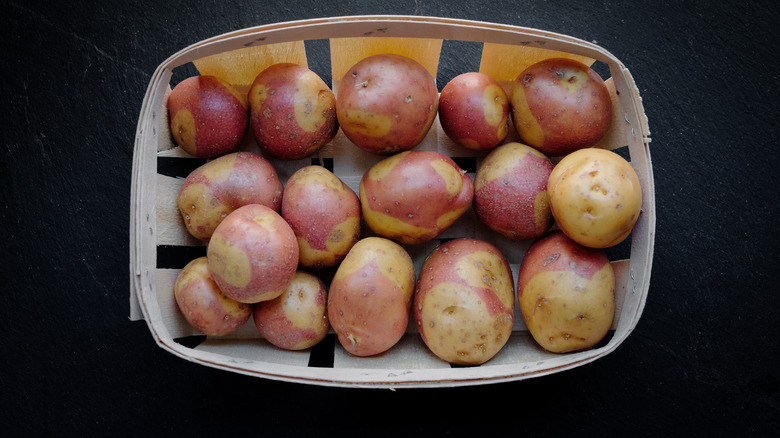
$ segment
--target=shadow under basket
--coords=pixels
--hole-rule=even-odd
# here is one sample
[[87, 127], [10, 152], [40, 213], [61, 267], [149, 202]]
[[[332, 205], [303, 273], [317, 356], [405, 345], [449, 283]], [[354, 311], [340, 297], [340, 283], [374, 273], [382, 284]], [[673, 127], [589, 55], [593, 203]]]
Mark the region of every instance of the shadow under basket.
[[[586, 364], [614, 351], [634, 329], [641, 315], [649, 289], [655, 230], [655, 204], [648, 124], [636, 84], [627, 68], [611, 54], [595, 44], [557, 33], [508, 25], [434, 17], [402, 16], [354, 16], [316, 19], [272, 24], [235, 31], [196, 43], [172, 55], [154, 71], [142, 105], [136, 135], [132, 173], [130, 241], [130, 319], [145, 320], [158, 346], [184, 359], [223, 370], [275, 380], [327, 386], [381, 388], [448, 387], [515, 381], [564, 371]], [[642, 211], [630, 237], [622, 244], [608, 252], [616, 276], [616, 314], [608, 336], [591, 349], [565, 354], [548, 353], [536, 344], [524, 324], [516, 302], [512, 335], [500, 352], [484, 365], [464, 367], [451, 365], [431, 354], [417, 331], [413, 317], [401, 341], [385, 353], [370, 357], [354, 357], [343, 349], [332, 331], [319, 345], [304, 351], [284, 351], [264, 340], [250, 320], [236, 332], [224, 337], [207, 337], [196, 332], [181, 315], [173, 297], [173, 284], [182, 267], [193, 258], [205, 255], [205, 245], [188, 235], [176, 206], [178, 190], [188, 173], [206, 160], [194, 159], [171, 140], [166, 102], [177, 79], [190, 74], [215, 74], [246, 93], [257, 73], [277, 62], [292, 62], [307, 66], [331, 83], [333, 91], [349, 67], [362, 58], [375, 53], [396, 53], [418, 60], [443, 85], [454, 75], [478, 68], [508, 89], [521, 70], [539, 60], [554, 57], [569, 57], [598, 68], [611, 94], [614, 111], [610, 132], [595, 146], [616, 151], [629, 161], [639, 177], [643, 193]], [[283, 183], [301, 166], [324, 164], [357, 193], [362, 173], [383, 158], [358, 149], [341, 132], [314, 156], [288, 162], [270, 159]], [[470, 209], [446, 232], [433, 241], [407, 247], [418, 274], [424, 257], [443, 241], [461, 237], [484, 239], [496, 245], [511, 264], [515, 285], [520, 264], [531, 242], [506, 240], [483, 226]], [[454, 158], [472, 176], [486, 153], [468, 150], [449, 140], [437, 120], [417, 149], [437, 151]], [[239, 149], [263, 154], [249, 134]], [[507, 142], [519, 140], [512, 127]], [[457, 57], [476, 56], [472, 63]], [[439, 64], [448, 66], [440, 73]]]

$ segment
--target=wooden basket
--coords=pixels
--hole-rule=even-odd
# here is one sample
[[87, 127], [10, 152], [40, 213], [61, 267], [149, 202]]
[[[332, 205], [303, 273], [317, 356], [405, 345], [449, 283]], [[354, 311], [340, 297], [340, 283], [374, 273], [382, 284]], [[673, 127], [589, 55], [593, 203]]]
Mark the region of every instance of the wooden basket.
[[[168, 58], [154, 72], [142, 105], [136, 135], [132, 174], [130, 234], [131, 320], [144, 319], [159, 346], [186, 360], [229, 371], [276, 380], [331, 386], [384, 388], [460, 386], [514, 381], [559, 372], [587, 364], [613, 351], [630, 334], [641, 316], [649, 286], [655, 233], [655, 206], [648, 126], [638, 91], [629, 70], [611, 54], [595, 44], [551, 32], [500, 24], [432, 17], [400, 16], [358, 16], [316, 19], [267, 25], [231, 32], [192, 45]], [[353, 357], [331, 336], [310, 350], [295, 352], [282, 350], [263, 340], [250, 319], [245, 326], [227, 337], [208, 337], [193, 348], [180, 340], [197, 334], [181, 316], [173, 298], [173, 283], [182, 266], [163, 266], [161, 254], [205, 255], [205, 246], [188, 235], [176, 207], [176, 196], [186, 174], [170, 175], [160, 171], [162, 165], [199, 163], [171, 142], [166, 105], [175, 68], [193, 64], [201, 74], [216, 74], [246, 92], [257, 73], [276, 62], [293, 62], [305, 65], [307, 45], [316, 41], [330, 44], [333, 91], [344, 72], [360, 58], [379, 52], [397, 53], [416, 59], [436, 77], [444, 41], [469, 44], [482, 50], [480, 70], [507, 86], [528, 65], [543, 58], [567, 56], [591, 65], [597, 61], [607, 65], [611, 77], [605, 78], [616, 108], [611, 130], [598, 146], [618, 151], [628, 159], [640, 178], [644, 196], [642, 212], [633, 232], [624, 245], [626, 257], [612, 262], [616, 275], [616, 316], [608, 339], [590, 350], [565, 354], [549, 354], [534, 343], [517, 309], [513, 334], [502, 350], [486, 364], [472, 367], [455, 367], [434, 357], [421, 340], [412, 318], [404, 338], [387, 352], [374, 357]], [[334, 172], [357, 193], [361, 174], [381, 158], [362, 152], [340, 132], [316, 157], [286, 162], [271, 160], [283, 182], [298, 168], [321, 160], [332, 164]], [[473, 237], [484, 239], [498, 246], [509, 260], [516, 280], [520, 262], [531, 242], [510, 242], [481, 225], [471, 210], [440, 238]], [[468, 150], [449, 141], [437, 121], [418, 149], [435, 150], [471, 163], [472, 173], [485, 153]], [[418, 273], [422, 260], [441, 240], [407, 247]], [[254, 141], [248, 138], [241, 148], [260, 153]]]

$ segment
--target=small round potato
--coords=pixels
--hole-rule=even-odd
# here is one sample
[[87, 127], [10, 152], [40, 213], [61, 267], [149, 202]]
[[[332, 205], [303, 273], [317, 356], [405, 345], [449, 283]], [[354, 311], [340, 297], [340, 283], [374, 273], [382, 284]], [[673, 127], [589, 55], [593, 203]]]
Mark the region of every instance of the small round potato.
[[563, 158], [555, 167], [550, 175], [548, 186], [551, 211], [560, 229], [569, 237], [582, 245], [595, 248], [606, 248], [622, 242], [631, 232], [639, 216], [642, 204], [642, 190], [637, 174], [628, 162], [615, 152], [596, 148], [589, 148], [576, 151]]
[[279, 214], [265, 206], [257, 204], [251, 204], [239, 208], [226, 217], [216, 229], [208, 245], [207, 254], [210, 269], [214, 279], [225, 295], [239, 302], [252, 303], [269, 300], [281, 295], [291, 282], [296, 271], [298, 263], [299, 251], [294, 232]]
[[177, 205], [189, 233], [200, 240], [208, 241], [218, 225], [226, 216], [239, 207], [250, 204], [262, 204], [278, 212], [281, 207], [283, 187], [272, 164], [264, 158], [256, 154], [248, 152], [235, 152], [207, 162], [190, 173], [180, 188], [177, 200]]
[[514, 308], [514, 283], [509, 265], [501, 252], [489, 242], [467, 238], [450, 240], [436, 248], [424, 261], [415, 291], [414, 312], [417, 327], [425, 343], [434, 354], [443, 360], [460, 365], [476, 365], [484, 363], [492, 358], [503, 348], [512, 332]]
[[222, 336], [233, 332], [242, 326], [250, 317], [252, 313], [252, 306], [229, 298], [223, 294], [210, 274], [207, 257], [200, 257], [188, 263], [179, 274], [174, 284], [174, 296], [177, 304], [182, 314], [189, 324], [201, 333], [210, 336]]
[[332, 267], [340, 263], [352, 247], [360, 239], [361, 225], [361, 210], [357, 195], [336, 176], [324, 167], [313, 165], [299, 169], [288, 180], [284, 190], [281, 214], [296, 234], [300, 252], [300, 266], [316, 269]]
[[288, 350], [301, 350], [309, 348], [320, 342], [327, 334], [330, 328], [326, 310], [327, 292], [324, 284], [318, 277], [303, 271], [298, 271], [287, 289], [278, 297], [272, 300], [260, 302], [254, 305], [253, 319], [256, 326], [261, 335], [271, 343], [280, 348]]
[[371, 356], [387, 351], [401, 339], [407, 328], [415, 283], [415, 271], [412, 260], [404, 248], [392, 241], [381, 237], [367, 237], [355, 244], [338, 268], [332, 281], [328, 298], [328, 317], [343, 349], [356, 356]]
[[561, 353], [589, 348], [599, 342], [610, 329], [615, 314], [615, 279], [612, 267], [603, 250], [585, 247], [578, 244], [559, 231], [554, 231], [532, 244], [522, 262], [518, 278], [517, 290], [519, 306], [527, 327], [537, 343], [550, 352]]

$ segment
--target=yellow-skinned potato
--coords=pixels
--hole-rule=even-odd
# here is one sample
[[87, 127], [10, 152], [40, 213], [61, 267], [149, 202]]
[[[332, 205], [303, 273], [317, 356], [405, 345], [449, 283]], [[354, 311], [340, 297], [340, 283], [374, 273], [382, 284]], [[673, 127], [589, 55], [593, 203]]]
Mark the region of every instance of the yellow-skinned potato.
[[589, 148], [576, 151], [563, 158], [554, 168], [549, 178], [548, 187], [551, 211], [560, 229], [569, 237], [582, 245], [594, 248], [606, 248], [622, 242], [631, 232], [639, 216], [642, 203], [642, 189], [636, 173], [627, 161], [614, 152], [596, 148]]
[[182, 185], [178, 194], [177, 205], [189, 233], [200, 240], [208, 241], [218, 225], [226, 216], [239, 207], [250, 204], [262, 204], [278, 212], [281, 206], [283, 187], [272, 164], [264, 158], [256, 154], [248, 152], [235, 152], [207, 162], [190, 173]]
[[446, 155], [436, 152], [415, 150], [400, 153], [379, 162], [370, 168], [361, 179], [359, 193], [363, 217], [367, 225], [377, 234], [403, 244], [416, 244], [430, 240], [442, 233], [464, 214], [472, 202], [474, 192], [472, 179]]
[[563, 353], [588, 348], [599, 342], [606, 334], [611, 326], [615, 311], [615, 281], [613, 269], [602, 249], [584, 247], [578, 244], [559, 231], [554, 231], [533, 243], [524, 257], [519, 273], [517, 290], [519, 306], [527, 327], [537, 343], [550, 352]]
[[298, 270], [287, 289], [278, 297], [272, 300], [260, 302], [254, 305], [253, 320], [258, 330], [265, 339], [278, 347], [288, 350], [301, 350], [309, 348], [320, 342], [327, 334], [330, 327], [326, 312], [327, 293], [324, 283], [317, 277], [310, 273]]
[[476, 365], [484, 363], [496, 355], [507, 342], [512, 331], [514, 306], [514, 282], [509, 265], [499, 250], [488, 242], [475, 239], [463, 238], [446, 242], [435, 249], [426, 259], [421, 270], [415, 292], [414, 313], [418, 330], [429, 349], [442, 360], [461, 365]]
[[390, 240], [379, 237], [367, 237], [355, 244], [338, 268], [331, 284], [328, 299], [328, 318], [342, 346], [350, 353], [357, 356], [371, 356], [387, 351], [401, 339], [407, 327], [415, 283], [415, 270], [410, 256], [401, 246]]
[[229, 298], [223, 294], [211, 276], [206, 257], [200, 257], [187, 264], [179, 274], [174, 284], [174, 296], [178, 307], [188, 323], [201, 333], [210, 336], [222, 336], [233, 332], [242, 326], [250, 317], [252, 313], [252, 305], [238, 302]]
[[285, 187], [281, 211], [282, 216], [295, 232], [299, 245], [301, 266], [316, 269], [336, 266], [342, 260], [360, 237], [360, 227], [361, 211], [358, 196], [335, 175], [323, 167], [314, 165], [301, 168], [289, 178]]
[[297, 269], [299, 252], [294, 232], [279, 214], [264, 205], [251, 204], [239, 208], [226, 217], [216, 229], [208, 245], [207, 254], [210, 270], [214, 279], [224, 294], [237, 301], [247, 303], [254, 303], [273, 299], [282, 294], [289, 285]]

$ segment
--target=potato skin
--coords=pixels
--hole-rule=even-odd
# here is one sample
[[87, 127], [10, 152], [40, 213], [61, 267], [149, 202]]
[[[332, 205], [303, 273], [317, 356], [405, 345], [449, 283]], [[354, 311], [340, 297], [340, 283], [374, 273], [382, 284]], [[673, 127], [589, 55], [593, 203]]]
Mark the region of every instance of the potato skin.
[[336, 113], [336, 100], [333, 92], [318, 75], [306, 67], [291, 63], [279, 63], [270, 66], [257, 75], [251, 86], [248, 97], [250, 108], [250, 127], [258, 144], [263, 151], [278, 159], [299, 159], [311, 155], [334, 138], [339, 128]]
[[496, 355], [507, 342], [512, 331], [514, 307], [514, 281], [509, 265], [501, 252], [489, 242], [466, 237], [445, 242], [434, 250], [424, 262], [415, 291], [414, 314], [418, 330], [429, 349], [440, 358], [451, 363], [463, 365], [476, 365], [484, 363]]
[[260, 302], [254, 305], [253, 320], [259, 332], [266, 340], [280, 348], [288, 350], [301, 350], [309, 348], [320, 342], [327, 334], [330, 328], [326, 310], [327, 292], [325, 285], [319, 278], [312, 274], [304, 271], [297, 271], [287, 289], [278, 297], [272, 300]]
[[174, 296], [178, 307], [189, 324], [201, 333], [210, 336], [222, 336], [233, 332], [242, 326], [250, 317], [252, 313], [252, 306], [244, 303], [240, 303], [225, 296], [211, 277], [206, 256], [192, 260], [184, 267], [178, 276], [174, 284]]
[[437, 152], [416, 150], [403, 152], [387, 158], [374, 165], [363, 175], [359, 188], [359, 194], [363, 217], [369, 228], [377, 234], [403, 244], [417, 244], [433, 239], [451, 226], [470, 206], [474, 195], [473, 182], [468, 174], [457, 166], [448, 156]]
[[475, 180], [474, 210], [478, 218], [490, 228], [513, 240], [532, 239], [539, 237], [549, 230], [552, 224], [552, 217], [547, 190], [548, 180], [554, 166], [549, 158], [529, 146], [518, 143], [508, 143], [495, 149], [480, 163]]
[[298, 265], [299, 250], [294, 232], [279, 214], [265, 206], [257, 204], [251, 204], [239, 208], [226, 217], [214, 232], [207, 249], [207, 255], [212, 276], [225, 295], [239, 302], [252, 303], [273, 299], [282, 294], [292, 280]]
[[450, 139], [464, 147], [475, 150], [490, 150], [502, 144], [508, 135], [510, 108], [509, 99], [506, 93], [499, 83], [486, 74], [475, 72], [469, 72], [458, 75], [445, 85], [439, 97], [439, 120], [443, 130]]
[[350, 251], [338, 268], [331, 284], [328, 299], [328, 315], [331, 325], [344, 349], [355, 356], [371, 356], [387, 351], [399, 341], [407, 328], [415, 283], [415, 272], [412, 260], [404, 248], [392, 241], [381, 237], [368, 237], [359, 241]]
[[415, 60], [400, 55], [390, 54], [377, 54], [363, 59], [350, 68], [339, 84], [337, 91], [337, 116], [342, 132], [359, 148], [375, 154], [388, 155], [412, 149], [422, 141], [432, 125], [437, 113], [438, 105], [438, 90], [434, 79], [428, 71]]
[[208, 241], [219, 223], [230, 213], [241, 206], [251, 204], [262, 204], [276, 211], [280, 211], [283, 192], [283, 187], [274, 168], [270, 162], [261, 156], [248, 152], [235, 152], [207, 162], [190, 173], [180, 188], [177, 200], [177, 205], [189, 233], [200, 240]]
[[203, 75], [188, 78], [176, 85], [169, 96], [167, 104], [169, 113], [170, 129], [176, 143], [189, 154], [201, 158], [212, 158], [232, 152], [244, 137], [248, 126], [248, 106], [245, 96], [239, 93], [230, 84], [215, 76]]
[[531, 65], [519, 75], [513, 85], [510, 98], [514, 125], [523, 143], [528, 144], [548, 156], [562, 156], [579, 149], [592, 146], [602, 138], [609, 129], [612, 118], [612, 102], [608, 91], [601, 77], [586, 65], [574, 60], [563, 58], [553, 58]]
[[589, 348], [599, 342], [606, 334], [611, 326], [615, 311], [615, 281], [613, 269], [603, 250], [585, 247], [578, 244], [559, 231], [554, 231], [532, 244], [522, 262], [518, 278], [517, 292], [520, 309], [528, 329], [538, 344], [550, 352], [563, 353]]
[[585, 246], [596, 248], [606, 248], [620, 243], [631, 233], [641, 211], [642, 201], [642, 189], [637, 174], [628, 162], [615, 152], [596, 148], [586, 148], [572, 153], [563, 158], [551, 172], [548, 184], [551, 211], [560, 229], [575, 241]]
[[285, 185], [281, 211], [282, 216], [294, 231], [299, 245], [300, 266], [316, 269], [332, 267], [340, 263], [352, 247], [360, 239], [361, 225], [361, 211], [358, 196], [335, 175], [324, 167], [312, 165], [299, 169], [290, 177]]

